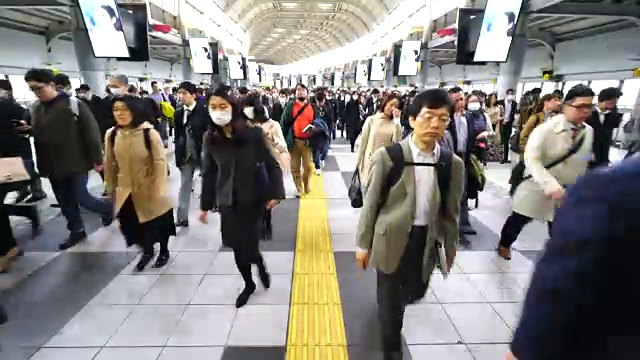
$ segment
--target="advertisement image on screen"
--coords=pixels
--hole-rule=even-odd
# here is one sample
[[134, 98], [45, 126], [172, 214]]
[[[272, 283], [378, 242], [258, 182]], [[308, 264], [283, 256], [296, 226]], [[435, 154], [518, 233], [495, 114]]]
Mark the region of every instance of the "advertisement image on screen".
[[188, 38], [191, 55], [193, 69], [194, 73], [203, 74], [209, 74], [213, 73], [213, 69], [211, 57], [212, 56], [208, 38]]
[[369, 71], [369, 80], [374, 81], [384, 81], [385, 75], [385, 68], [386, 58], [382, 56], [374, 56], [371, 60], [371, 67]]
[[247, 65], [249, 72], [249, 77], [250, 83], [255, 84], [259, 84], [260, 82], [260, 70], [258, 64], [254, 62], [248, 62]]
[[416, 41], [412, 40], [410, 41], [403, 41], [401, 50], [400, 59], [398, 70], [398, 76], [414, 76], [417, 74], [419, 58], [420, 53], [421, 41]]
[[523, 0], [489, 0], [486, 7], [474, 58], [474, 62], [505, 62], [507, 59], [515, 31], [518, 18]]
[[342, 71], [335, 71], [334, 76], [334, 81], [333, 85], [334, 87], [338, 87], [342, 86], [343, 79], [343, 75]]
[[229, 71], [230, 79], [235, 80], [244, 80], [244, 75], [243, 60], [241, 55], [229, 55], [228, 60]]
[[115, 0], [79, 0], [78, 2], [94, 54], [95, 58], [129, 58], [129, 52], [126, 41], [119, 10], [116, 4]]
[[356, 83], [364, 85], [367, 85], [368, 81], [368, 65], [365, 63], [359, 63], [356, 68]]

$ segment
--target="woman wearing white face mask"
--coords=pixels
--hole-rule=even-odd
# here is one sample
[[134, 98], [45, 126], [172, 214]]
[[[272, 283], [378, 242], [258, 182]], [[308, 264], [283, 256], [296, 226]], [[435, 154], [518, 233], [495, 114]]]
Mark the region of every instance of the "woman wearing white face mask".
[[482, 162], [484, 162], [485, 152], [487, 145], [487, 138], [494, 135], [494, 134], [490, 119], [483, 107], [480, 96], [476, 94], [469, 94], [466, 99], [467, 109], [466, 116], [467, 122], [471, 124], [474, 136], [469, 139], [475, 139], [476, 145], [474, 148], [475, 156]]
[[[285, 190], [293, 189], [290, 191], [285, 192], [290, 193], [296, 189], [291, 176], [289, 154], [286, 142], [279, 122], [269, 119], [264, 108], [260, 102], [258, 97], [250, 93], [243, 101], [243, 111], [245, 115], [251, 123], [262, 128], [269, 145], [284, 172], [286, 171], [285, 182]], [[263, 238], [270, 241], [272, 237], [272, 231], [271, 210], [266, 210], [264, 220]], [[283, 169], [290, 169], [288, 171]]]
[[282, 172], [266, 141], [264, 134], [260, 127], [251, 126], [241, 107], [228, 95], [228, 87], [224, 86], [207, 95], [206, 102], [212, 123], [210, 130], [206, 133], [203, 147], [202, 170], [201, 212], [199, 220], [204, 223], [208, 223], [208, 212], [215, 208], [219, 210], [223, 245], [232, 249], [237, 267], [245, 283], [244, 288], [236, 300], [236, 307], [243, 307], [257, 288], [252, 277], [251, 264], [257, 265], [259, 278], [264, 288], [268, 289], [270, 285], [270, 277], [259, 250], [258, 244], [262, 234], [264, 213], [277, 205], [284, 196]]

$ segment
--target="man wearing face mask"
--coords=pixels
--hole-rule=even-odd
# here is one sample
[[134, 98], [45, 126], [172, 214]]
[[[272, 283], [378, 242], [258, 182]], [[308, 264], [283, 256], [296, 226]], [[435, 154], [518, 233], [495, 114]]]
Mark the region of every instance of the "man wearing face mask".
[[[284, 134], [291, 157], [291, 169], [297, 191], [297, 196], [306, 195], [311, 191], [310, 186], [310, 177], [314, 170], [313, 156], [310, 141], [311, 136], [314, 135], [312, 123], [316, 116], [317, 110], [315, 105], [310, 103], [308, 99], [308, 91], [306, 85], [302, 84], [298, 84], [295, 89], [295, 101], [288, 102], [284, 108], [281, 122]], [[301, 166], [303, 169], [301, 175]]]
[[188, 214], [193, 186], [193, 179], [195, 171], [201, 166], [201, 158], [203, 137], [209, 124], [207, 108], [204, 105], [196, 101], [198, 94], [196, 85], [190, 82], [182, 82], [178, 87], [178, 96], [184, 105], [176, 110], [175, 117], [175, 163], [181, 173], [181, 182], [178, 199], [178, 206], [176, 227], [189, 227]]
[[277, 99], [271, 108], [270, 118], [275, 120], [276, 121], [280, 121], [280, 118], [281, 120], [284, 109], [285, 105], [286, 105], [288, 100], [287, 95], [287, 91], [283, 89], [279, 90], [279, 95]]
[[622, 95], [618, 88], [612, 87], [601, 90], [598, 96], [598, 102], [590, 117], [585, 122], [592, 127], [594, 131], [593, 148], [593, 158], [588, 167], [593, 168], [601, 166], [606, 166], [610, 164], [609, 153], [613, 140], [613, 130], [619, 127], [622, 120], [622, 115], [617, 110], [617, 102], [620, 96]]

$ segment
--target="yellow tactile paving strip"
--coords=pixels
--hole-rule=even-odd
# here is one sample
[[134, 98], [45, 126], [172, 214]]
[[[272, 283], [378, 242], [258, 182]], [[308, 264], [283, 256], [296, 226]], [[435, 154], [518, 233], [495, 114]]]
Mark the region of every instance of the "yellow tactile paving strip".
[[287, 342], [287, 360], [348, 360], [346, 337], [330, 231], [323, 180], [321, 176], [312, 176], [312, 192], [300, 200], [296, 245]]

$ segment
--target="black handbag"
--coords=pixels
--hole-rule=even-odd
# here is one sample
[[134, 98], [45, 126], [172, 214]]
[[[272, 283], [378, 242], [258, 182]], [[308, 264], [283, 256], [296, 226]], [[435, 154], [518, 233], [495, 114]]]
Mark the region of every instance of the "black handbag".
[[8, 322], [8, 316], [4, 308], [0, 304], [0, 325], [4, 324], [4, 323]]
[[348, 190], [348, 194], [351, 204], [352, 208], [361, 208], [363, 205], [363, 196], [360, 178], [358, 169], [356, 169], [354, 173]]

